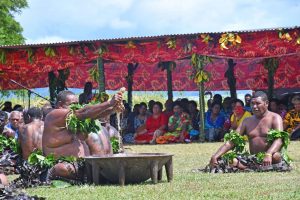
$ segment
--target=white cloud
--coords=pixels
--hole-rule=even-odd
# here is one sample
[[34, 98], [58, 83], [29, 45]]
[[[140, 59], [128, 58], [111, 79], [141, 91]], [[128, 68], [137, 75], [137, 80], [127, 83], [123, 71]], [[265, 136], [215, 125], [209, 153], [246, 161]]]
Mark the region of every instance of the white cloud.
[[24, 35], [31, 41], [48, 41], [47, 36], [52, 43], [56, 39], [74, 38], [74, 40], [107, 38], [156, 35], [165, 34], [208, 32], [268, 28], [300, 25], [300, 3], [296, 1], [290, 0], [283, 1], [277, 0], [210, 0], [85, 0], [53, 0], [49, 1], [33, 0], [29, 0], [30, 9], [24, 10], [21, 15], [16, 17], [24, 28]]
[[111, 27], [114, 29], [119, 29], [130, 28], [134, 27], [134, 23], [133, 25], [130, 21], [124, 20], [122, 20], [118, 18], [116, 18], [112, 20], [110, 24], [110, 28]]

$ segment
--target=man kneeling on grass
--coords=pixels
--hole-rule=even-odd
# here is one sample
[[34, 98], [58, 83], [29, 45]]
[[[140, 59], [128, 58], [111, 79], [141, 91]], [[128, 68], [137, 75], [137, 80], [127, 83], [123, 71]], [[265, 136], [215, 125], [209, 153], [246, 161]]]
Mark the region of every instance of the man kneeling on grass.
[[[241, 125], [237, 128], [236, 132], [231, 132], [225, 136], [225, 144], [211, 157], [209, 171], [212, 172], [221, 172], [250, 171], [252, 170], [256, 171], [273, 170], [285, 171], [290, 170], [286, 153], [286, 149], [289, 142], [288, 134], [282, 131], [283, 129], [283, 124], [282, 119], [279, 115], [268, 110], [268, 100], [267, 96], [264, 92], [258, 91], [253, 96], [251, 100], [251, 107], [253, 112], [253, 116], [246, 118]], [[245, 146], [245, 138], [248, 138], [250, 154], [243, 151]], [[228, 154], [227, 152], [231, 150], [234, 150]]]

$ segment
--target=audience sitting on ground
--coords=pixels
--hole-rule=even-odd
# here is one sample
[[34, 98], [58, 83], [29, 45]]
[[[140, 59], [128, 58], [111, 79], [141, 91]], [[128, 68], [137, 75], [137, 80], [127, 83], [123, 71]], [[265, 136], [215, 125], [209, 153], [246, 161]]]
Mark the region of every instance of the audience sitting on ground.
[[87, 104], [92, 100], [93, 96], [92, 91], [93, 87], [91, 82], [86, 82], [84, 87], [84, 91], [83, 93], [79, 95], [79, 103], [82, 104]]
[[52, 111], [53, 109], [50, 103], [47, 103], [42, 106], [43, 120], [45, 119], [46, 115]]
[[3, 131], [3, 135], [5, 135], [12, 138], [18, 139], [19, 135], [19, 129], [23, 120], [23, 118], [21, 112], [17, 111], [12, 111], [10, 114], [9, 119], [9, 123], [5, 126]]
[[21, 112], [25, 109], [19, 104], [17, 104], [13, 107], [13, 111], [17, 111]]
[[300, 95], [295, 95], [292, 99], [292, 103], [294, 107], [294, 108], [288, 112], [287, 113], [283, 121], [283, 129], [290, 133], [291, 139], [294, 140], [300, 139]]
[[[135, 104], [133, 108], [132, 112], [129, 113], [128, 118], [127, 133], [123, 133], [123, 135], [125, 135], [135, 133], [134, 124], [134, 122], [135, 116], [139, 114], [139, 104]], [[125, 136], [131, 138], [133, 137], [131, 136]], [[124, 142], [127, 143], [126, 139]], [[132, 139], [128, 140], [128, 141], [132, 141], [130, 140]]]
[[231, 116], [233, 111], [232, 102], [232, 101], [231, 97], [225, 97], [223, 101], [222, 106], [223, 107], [222, 111], [226, 119], [230, 119]]
[[244, 105], [243, 101], [239, 99], [235, 99], [234, 102], [233, 113], [230, 118], [231, 128], [232, 130], [236, 130], [238, 128], [245, 118], [252, 116], [250, 112], [246, 111]]
[[143, 102], [139, 104], [139, 114], [135, 116], [134, 121], [134, 127], [135, 131], [139, 132], [139, 131], [144, 129], [145, 127], [145, 123], [148, 115], [147, 114], [147, 107], [146, 103]]
[[4, 106], [2, 110], [3, 111], [8, 112], [9, 113], [13, 111], [12, 104], [12, 102], [8, 101], [4, 102], [4, 103], [3, 107]]
[[252, 112], [251, 105], [250, 106], [252, 96], [249, 94], [245, 94], [244, 98], [245, 104], [244, 109], [247, 111], [251, 113]]
[[137, 144], [142, 144], [155, 143], [157, 137], [163, 135], [163, 133], [165, 133], [167, 126], [167, 117], [162, 113], [163, 105], [159, 102], [154, 102], [152, 110], [153, 114], [147, 118], [145, 128], [136, 132], [134, 137], [136, 145]]
[[174, 114], [173, 111], [172, 107], [173, 103], [173, 100], [169, 99], [167, 101], [166, 99], [165, 105], [164, 103], [165, 109], [163, 112], [167, 117], [168, 118]]
[[[135, 104], [132, 113], [129, 106], [124, 100], [123, 102], [125, 109], [121, 116], [120, 130], [124, 143], [135, 143], [139, 144], [148, 143], [155, 143], [157, 137], [168, 131], [168, 122], [172, 117], [174, 118], [173, 106], [179, 102], [182, 111], [188, 115], [190, 122], [189, 139], [194, 140], [199, 140], [199, 135], [200, 116], [196, 101], [190, 101], [186, 98], [181, 99], [177, 99], [175, 103], [170, 99], [165, 102], [165, 108], [162, 114], [160, 109], [153, 114], [152, 115], [154, 100], [150, 100], [148, 103], [149, 107], [147, 111], [147, 106], [145, 103]], [[234, 100], [230, 97], [225, 97], [224, 100], [220, 94], [215, 94], [210, 100], [213, 104], [208, 103], [211, 106], [205, 114], [205, 132], [200, 134], [204, 134], [207, 141], [217, 141], [221, 139], [225, 133], [230, 131], [230, 129], [235, 130], [240, 126], [243, 120], [251, 115], [247, 110], [251, 97], [250, 93], [245, 95], [246, 106], [240, 99]], [[300, 119], [298, 120], [296, 108], [298, 104], [296, 102], [300, 95], [296, 95], [293, 99], [293, 108], [285, 118], [285, 113], [287, 109], [287, 102], [282, 102], [275, 98], [270, 100], [269, 105], [269, 110], [279, 114], [284, 119], [285, 125], [285, 130], [289, 131], [292, 136], [293, 133], [294, 138], [299, 130]], [[8, 119], [5, 125], [4, 134], [10, 137], [18, 138], [23, 125], [23, 117], [26, 121], [27, 116], [22, 117], [23, 111], [23, 107], [17, 103], [14, 107], [8, 100], [3, 109], [7, 111], [12, 111], [11, 115], [7, 112]], [[110, 118], [111, 130], [116, 130], [118, 124], [116, 114], [110, 114]], [[92, 86], [88, 81], [85, 86], [85, 90], [83, 94], [81, 94], [81, 98], [91, 96]], [[47, 114], [53, 110], [50, 104], [47, 104], [42, 107], [43, 115], [43, 120]], [[151, 116], [147, 125], [146, 121], [149, 113]], [[157, 117], [161, 120], [167, 122], [160, 124]], [[205, 94], [212, 96], [210, 91]], [[13, 108], [19, 110], [20, 112], [14, 111]], [[174, 132], [171, 127], [169, 132]], [[106, 123], [104, 127], [105, 128], [108, 124]], [[155, 106], [160, 108], [162, 106]], [[105, 131], [109, 134], [108, 130]]]
[[217, 141], [221, 139], [223, 135], [223, 128], [225, 120], [225, 118], [223, 114], [221, 113], [221, 109], [222, 107], [218, 100], [214, 102], [213, 101], [211, 111], [207, 111], [205, 115], [205, 139], [208, 141]]
[[8, 116], [6, 112], [5, 111], [1, 111], [0, 109], [0, 134], [2, 134], [5, 126], [8, 122]]
[[197, 108], [197, 103], [194, 101], [189, 101], [188, 107], [190, 116], [192, 129], [190, 130], [189, 135], [190, 133], [190, 138], [193, 142], [193, 140], [198, 140], [199, 138], [199, 133], [200, 117], [200, 113], [198, 109]]
[[150, 100], [148, 103], [148, 106], [147, 115], [151, 115], [153, 111], [153, 107], [155, 102], [154, 100]]
[[280, 101], [278, 100], [279, 99], [273, 98], [269, 101], [269, 108], [268, 108], [269, 110], [278, 114], [284, 119], [286, 112], [281, 110], [280, 109], [279, 104], [280, 106]]
[[213, 102], [216, 102], [220, 104], [221, 106], [222, 104], [222, 99], [223, 99], [221, 95], [219, 94], [215, 94], [213, 97]]
[[124, 107], [124, 111], [122, 112], [121, 117], [120, 128], [121, 128], [120, 132], [122, 135], [127, 132], [128, 126], [128, 119], [130, 112], [130, 108], [129, 104], [125, 102], [125, 103], [123, 102]]
[[182, 107], [181, 101], [175, 101], [173, 105], [173, 110], [174, 114], [169, 118], [168, 123], [168, 132], [164, 134], [156, 139], [156, 143], [162, 144], [165, 143], [172, 143], [179, 142], [181, 143], [186, 142], [190, 142], [190, 139], [189, 132], [192, 128], [189, 114], [183, 110], [183, 105]]

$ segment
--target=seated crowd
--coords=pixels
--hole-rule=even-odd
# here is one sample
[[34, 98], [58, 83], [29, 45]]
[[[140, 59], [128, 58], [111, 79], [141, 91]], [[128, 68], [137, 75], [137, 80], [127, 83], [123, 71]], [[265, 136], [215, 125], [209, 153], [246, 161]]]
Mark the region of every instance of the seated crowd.
[[[111, 137], [122, 135], [124, 143], [141, 144], [188, 143], [195, 140], [218, 141], [222, 141], [225, 133], [231, 130], [239, 130], [243, 121], [253, 115], [250, 104], [251, 100], [251, 95], [247, 94], [244, 99], [245, 103], [239, 99], [234, 99], [227, 97], [223, 99], [221, 95], [217, 94], [207, 102], [208, 109], [204, 117], [205, 133], [200, 133], [199, 127], [200, 123], [200, 115], [196, 102], [185, 98], [174, 101], [168, 99], [163, 106], [161, 102], [150, 100], [148, 105], [144, 102], [134, 105], [132, 112], [129, 105], [122, 98], [120, 91], [107, 102], [87, 106], [74, 112], [78, 119], [101, 119], [101, 131], [98, 133], [84, 134], [75, 138], [66, 127], [66, 119], [70, 112], [69, 106], [78, 102], [77, 96], [68, 91], [63, 91], [58, 96], [56, 105], [54, 109], [48, 104], [41, 108], [33, 107], [26, 111], [18, 104], [13, 109], [11, 102], [5, 102], [2, 111], [0, 111], [0, 133], [4, 136], [17, 139], [21, 145], [23, 157], [25, 160], [36, 149], [42, 150], [45, 155], [52, 154], [56, 156], [69, 156], [82, 157], [90, 155], [103, 155], [112, 153], [110, 142]], [[283, 128], [290, 133], [292, 139], [298, 139], [300, 136], [300, 95], [295, 95], [291, 101], [293, 107], [288, 111], [288, 105], [276, 99], [269, 100], [269, 110], [281, 116], [283, 120]], [[73, 166], [69, 166], [59, 163], [55, 168], [56, 176], [68, 177], [72, 178], [70, 171], [76, 171]], [[119, 126], [117, 125], [115, 112], [120, 106], [123, 103], [120, 121], [120, 126], [121, 130], [117, 130]], [[91, 99], [80, 96], [79, 102], [87, 103]]]
[[[188, 142], [199, 139], [211, 142], [216, 141], [222, 141], [225, 133], [235, 130], [241, 125], [244, 120], [253, 115], [250, 104], [251, 94], [246, 94], [244, 99], [245, 103], [239, 99], [234, 99], [227, 97], [223, 100], [221, 95], [217, 94], [207, 103], [208, 110], [205, 112], [204, 125], [205, 133], [200, 133], [199, 129], [200, 123], [200, 114], [195, 101], [186, 99], [179, 99], [175, 101], [167, 100], [163, 108], [161, 102], [149, 101], [148, 106], [144, 102], [134, 105], [132, 113], [129, 106], [126, 102], [125, 105], [126, 110], [123, 114], [121, 130], [124, 139], [124, 143], [146, 144], [184, 142]], [[300, 95], [295, 95], [292, 99], [292, 104], [288, 106], [288, 102], [282, 102], [275, 98], [270, 100], [268, 109], [280, 115], [283, 121], [284, 130], [290, 133], [291, 139], [295, 139], [299, 138], [300, 122], [299, 114], [300, 110]], [[292, 107], [291, 108], [288, 113], [288, 107]]]

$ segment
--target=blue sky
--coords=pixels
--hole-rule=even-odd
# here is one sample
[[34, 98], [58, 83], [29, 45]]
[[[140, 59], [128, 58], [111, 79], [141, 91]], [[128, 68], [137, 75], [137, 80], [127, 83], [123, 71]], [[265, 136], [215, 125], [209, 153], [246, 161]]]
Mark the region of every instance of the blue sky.
[[129, 37], [136, 36], [149, 36], [167, 34], [175, 34], [219, 31], [242, 30], [268, 28], [298, 26], [300, 25], [300, 1], [294, 0], [183, 0], [49, 0], [45, 1], [41, 0], [28, 0], [29, 8], [24, 9], [22, 13], [15, 17], [21, 24], [24, 29], [23, 34], [27, 40], [26, 43], [41, 43], [82, 40]]

